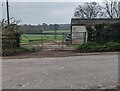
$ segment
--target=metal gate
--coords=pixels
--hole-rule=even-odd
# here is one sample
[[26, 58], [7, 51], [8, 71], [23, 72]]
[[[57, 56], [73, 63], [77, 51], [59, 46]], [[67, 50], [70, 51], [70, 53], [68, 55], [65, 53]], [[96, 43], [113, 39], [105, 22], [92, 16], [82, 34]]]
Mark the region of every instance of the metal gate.
[[24, 44], [23, 40], [21, 45], [24, 46], [36, 46], [42, 48], [40, 49], [49, 50], [67, 50], [71, 49], [67, 47], [69, 46], [65, 45], [67, 44], [66, 39], [66, 37], [68, 33], [26, 33], [22, 34], [22, 37], [27, 38], [25, 39], [29, 42], [25, 43]]

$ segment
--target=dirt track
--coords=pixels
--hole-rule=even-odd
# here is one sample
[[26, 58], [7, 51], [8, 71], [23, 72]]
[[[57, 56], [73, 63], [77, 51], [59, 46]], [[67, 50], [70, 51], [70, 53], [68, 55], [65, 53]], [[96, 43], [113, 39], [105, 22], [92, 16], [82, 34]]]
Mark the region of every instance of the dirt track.
[[37, 58], [10, 59], [3, 59], [3, 80], [2, 82], [3, 88], [28, 89], [77, 89], [96, 88], [113, 88], [117, 85], [118, 81], [118, 55], [116, 54], [109, 54], [107, 55], [101, 55], [81, 56], [75, 56], [63, 57], [41, 58], [35, 57]]

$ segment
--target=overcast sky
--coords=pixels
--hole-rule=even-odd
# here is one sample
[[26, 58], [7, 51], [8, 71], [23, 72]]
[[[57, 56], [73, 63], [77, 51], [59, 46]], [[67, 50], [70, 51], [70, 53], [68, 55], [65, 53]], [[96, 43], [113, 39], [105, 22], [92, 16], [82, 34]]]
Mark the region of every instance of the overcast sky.
[[[54, 23], [52, 24], [57, 23], [61, 24], [70, 23], [70, 21], [74, 14], [75, 8], [81, 3], [83, 2], [73, 2], [70, 0], [72, 2], [46, 2], [48, 1], [44, 2], [11, 2], [9, 3], [10, 9], [10, 17], [12, 17], [17, 20], [20, 20], [21, 22], [21, 24], [37, 24], [48, 23], [48, 24], [52, 23]], [[2, 8], [2, 14], [0, 14], [1, 19], [2, 18], [6, 18], [6, 13], [5, 8], [6, 10], [5, 4], [3, 1], [3, 7], [1, 2], [0, 4], [1, 4], [0, 8], [0, 12]], [[85, 1], [89, 1], [91, 0], [87, 0]], [[94, 0], [96, 1], [98, 1], [96, 0]], [[101, 0], [98, 0], [99, 1]]]

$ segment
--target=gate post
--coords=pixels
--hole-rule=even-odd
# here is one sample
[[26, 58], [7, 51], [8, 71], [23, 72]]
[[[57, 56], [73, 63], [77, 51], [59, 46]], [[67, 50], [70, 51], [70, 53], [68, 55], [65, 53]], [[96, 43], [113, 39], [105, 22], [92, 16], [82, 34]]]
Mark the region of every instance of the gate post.
[[62, 50], [64, 47], [63, 48], [64, 39], [64, 33], [62, 33]]
[[85, 31], [84, 34], [84, 43], [87, 43], [86, 36], [87, 36]]

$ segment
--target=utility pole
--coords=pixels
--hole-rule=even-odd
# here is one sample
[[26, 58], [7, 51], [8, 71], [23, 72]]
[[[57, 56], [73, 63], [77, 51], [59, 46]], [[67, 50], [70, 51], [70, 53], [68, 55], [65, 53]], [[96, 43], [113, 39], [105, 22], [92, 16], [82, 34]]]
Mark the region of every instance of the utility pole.
[[6, 4], [7, 12], [7, 20], [8, 26], [10, 24], [9, 17], [9, 7], [8, 0], [6, 0]]

